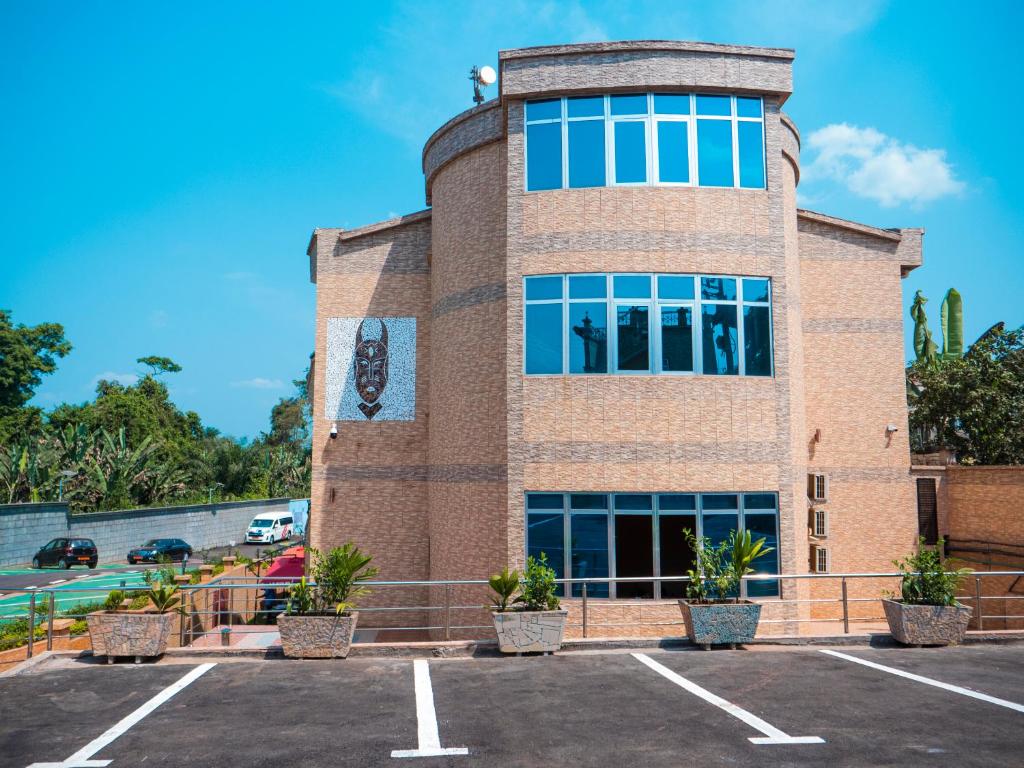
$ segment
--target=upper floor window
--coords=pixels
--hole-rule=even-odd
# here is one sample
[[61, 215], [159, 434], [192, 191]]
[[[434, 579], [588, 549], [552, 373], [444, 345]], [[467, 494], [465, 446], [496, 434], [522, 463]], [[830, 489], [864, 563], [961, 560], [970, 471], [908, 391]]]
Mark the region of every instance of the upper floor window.
[[625, 373], [772, 376], [771, 287], [769, 278], [709, 275], [653, 274], [561, 274], [524, 277], [524, 373], [529, 374], [592, 374]]
[[762, 98], [727, 95], [685, 94], [619, 94], [615, 95], [554, 98], [526, 102], [526, 187], [528, 191], [620, 185], [673, 185], [766, 188], [763, 105]]

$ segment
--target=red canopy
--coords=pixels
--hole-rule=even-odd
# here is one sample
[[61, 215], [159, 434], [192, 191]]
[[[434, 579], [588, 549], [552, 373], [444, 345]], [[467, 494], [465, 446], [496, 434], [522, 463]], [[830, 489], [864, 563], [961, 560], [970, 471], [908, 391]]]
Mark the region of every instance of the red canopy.
[[276, 558], [270, 567], [263, 575], [259, 581], [263, 582], [270, 582], [296, 580], [304, 575], [304, 546], [294, 546], [286, 550]]

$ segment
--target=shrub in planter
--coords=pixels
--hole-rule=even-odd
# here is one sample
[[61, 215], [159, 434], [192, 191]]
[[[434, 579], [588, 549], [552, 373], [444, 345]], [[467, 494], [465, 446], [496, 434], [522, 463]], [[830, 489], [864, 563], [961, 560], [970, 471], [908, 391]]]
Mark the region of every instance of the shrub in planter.
[[310, 549], [312, 584], [304, 577], [290, 589], [286, 610], [277, 620], [284, 654], [291, 658], [345, 658], [349, 652], [359, 613], [353, 610], [356, 599], [369, 594], [369, 590], [359, 584], [374, 578], [380, 570], [369, 565], [373, 557], [360, 551], [351, 541], [343, 546], [335, 548], [325, 554], [315, 549]]
[[[973, 610], [956, 601], [956, 593], [962, 580], [970, 573], [971, 569], [946, 570], [937, 550], [926, 549], [924, 538], [920, 537], [918, 551], [905, 559], [893, 561], [901, 573], [901, 589], [899, 599], [892, 595], [882, 601], [891, 634], [898, 642], [908, 645], [946, 645], [957, 644], [963, 640]], [[944, 542], [940, 538], [939, 547]]]
[[738, 596], [740, 582], [743, 576], [754, 573], [751, 563], [774, 550], [765, 546], [765, 537], [753, 542], [750, 531], [733, 531], [729, 539], [714, 546], [706, 536], [699, 539], [689, 529], [682, 531], [695, 557], [694, 568], [688, 571], [687, 600], [680, 600], [679, 605], [686, 624], [689, 639], [707, 650], [713, 645], [727, 644], [731, 646], [753, 640], [759, 620], [761, 608], [760, 604], [745, 600], [741, 601]]
[[561, 609], [556, 592], [555, 572], [547, 564], [546, 554], [541, 553], [540, 559], [528, 558], [525, 576], [521, 581], [519, 571], [509, 572], [507, 568], [489, 579], [489, 584], [494, 593], [492, 616], [501, 652], [506, 653], [541, 652], [550, 653], [559, 650], [563, 638], [568, 611]]
[[116, 590], [109, 595], [105, 603], [108, 609], [90, 613], [86, 617], [94, 655], [105, 655], [109, 664], [118, 656], [134, 656], [136, 663], [140, 663], [142, 658], [160, 656], [165, 652], [176, 614], [181, 612], [180, 597], [177, 586], [154, 583], [145, 595], [152, 609], [137, 611], [124, 611], [119, 609], [125, 595]]

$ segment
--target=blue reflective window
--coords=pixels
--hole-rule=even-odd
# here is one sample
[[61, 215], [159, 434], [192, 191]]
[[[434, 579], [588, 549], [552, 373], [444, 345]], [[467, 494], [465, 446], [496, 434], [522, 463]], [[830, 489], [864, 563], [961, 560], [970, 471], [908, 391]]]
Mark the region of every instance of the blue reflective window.
[[[605, 578], [609, 577], [608, 538], [608, 514], [572, 514], [571, 519], [571, 552], [572, 578]], [[588, 595], [596, 597], [608, 597], [608, 583], [588, 584]], [[581, 585], [574, 584], [572, 592], [575, 597], [581, 594]]]
[[701, 186], [733, 186], [733, 166], [732, 121], [722, 120], [697, 120], [697, 139], [698, 181]]
[[702, 308], [702, 332], [703, 372], [709, 375], [738, 375], [737, 306], [730, 304], [705, 304]]
[[673, 183], [689, 183], [688, 123], [684, 121], [658, 121], [657, 126], [659, 181]]
[[740, 186], [746, 188], [765, 188], [764, 145], [762, 127], [762, 122], [739, 121], [738, 125], [738, 146], [739, 158]]
[[657, 114], [680, 115], [690, 115], [690, 96], [687, 94], [654, 94], [654, 112]]
[[651, 277], [648, 275], [615, 275], [613, 279], [613, 288], [614, 296], [618, 298], [650, 298], [651, 294]]
[[[562, 512], [552, 514], [548, 513], [530, 513], [527, 517], [527, 555], [539, 560], [543, 553], [546, 557], [547, 563], [554, 571], [557, 579], [564, 578], [564, 518]], [[563, 596], [562, 585], [559, 585], [557, 593]]]
[[692, 511], [696, 510], [696, 496], [693, 494], [663, 494], [659, 496], [659, 510], [663, 512], [666, 511]]
[[712, 545], [716, 545], [728, 539], [733, 530], [737, 530], [738, 524], [738, 514], [705, 514], [703, 517], [703, 535], [711, 541]]
[[569, 118], [580, 117], [595, 117], [604, 115], [604, 98], [600, 96], [594, 97], [579, 97], [567, 99], [567, 115]]
[[766, 306], [745, 306], [743, 310], [744, 322], [744, 348], [745, 376], [771, 376], [771, 354], [770, 309]]
[[696, 96], [696, 111], [698, 115], [715, 116], [731, 116], [731, 111], [730, 97], [726, 96], [699, 95]]
[[604, 186], [606, 182], [605, 155], [605, 125], [603, 120], [585, 120], [583, 121], [569, 121], [568, 126], [568, 163], [569, 187], [578, 188]]
[[689, 276], [661, 275], [658, 278], [658, 296], [660, 300], [669, 299], [694, 299], [694, 288], [693, 277]]
[[563, 510], [563, 494], [555, 494], [531, 493], [527, 495], [527, 508], [531, 510]]
[[705, 510], [738, 510], [738, 496], [735, 494], [702, 494], [702, 508]]
[[553, 275], [549, 276], [541, 276], [527, 277], [525, 280], [525, 297], [527, 301], [536, 300], [546, 300], [561, 299], [563, 296], [563, 280], [562, 275]]
[[661, 362], [662, 370], [668, 372], [693, 372], [693, 311], [691, 306], [674, 307], [662, 305], [660, 309], [661, 335]]
[[711, 277], [703, 277], [701, 280], [701, 298], [707, 300], [715, 300], [736, 301], [736, 282], [734, 278]]
[[619, 121], [614, 123], [615, 177], [615, 182], [620, 184], [627, 183], [641, 183], [647, 181], [646, 160], [646, 127], [643, 121]]
[[615, 494], [614, 499], [615, 507], [616, 511], [652, 511], [652, 497], [647, 494]]
[[557, 189], [562, 187], [562, 143], [561, 122], [557, 123], [542, 123], [527, 126], [527, 189], [531, 191]]
[[747, 511], [756, 509], [765, 510], [776, 510], [776, 496], [772, 493], [763, 493], [761, 494], [744, 494], [744, 507]]
[[608, 508], [608, 498], [606, 494], [570, 494], [570, 507], [574, 510], [589, 510], [598, 509], [603, 510]]
[[[775, 514], [744, 514], [744, 527], [751, 532], [751, 536], [754, 541], [764, 538], [766, 547], [772, 547], [773, 551], [757, 559], [752, 565], [756, 573], [779, 573], [779, 560], [777, 526], [777, 518]], [[762, 579], [747, 581], [747, 595], [753, 597], [778, 596], [778, 580]]]
[[613, 95], [610, 99], [611, 115], [646, 115], [648, 111], [647, 106], [647, 98], [646, 94], [637, 94], [633, 95]]
[[526, 102], [526, 121], [553, 119], [560, 119], [561, 115], [561, 103], [559, 98], [542, 100], [530, 101]]
[[551, 304], [527, 304], [525, 314], [525, 370], [527, 374], [562, 374], [563, 327], [561, 302]]
[[743, 280], [743, 300], [746, 302], [769, 302], [769, 280], [748, 278]]
[[573, 299], [594, 298], [605, 298], [607, 295], [607, 281], [605, 275], [570, 275], [568, 279], [569, 281], [569, 298]]
[[617, 321], [617, 367], [619, 371], [646, 372], [650, 370], [650, 307], [642, 305], [638, 306], [618, 305], [616, 309]]
[[607, 303], [603, 302], [575, 302], [569, 304], [569, 373], [607, 373]]
[[760, 98], [741, 97], [737, 97], [737, 116], [744, 117], [758, 118], [762, 116], [762, 102]]

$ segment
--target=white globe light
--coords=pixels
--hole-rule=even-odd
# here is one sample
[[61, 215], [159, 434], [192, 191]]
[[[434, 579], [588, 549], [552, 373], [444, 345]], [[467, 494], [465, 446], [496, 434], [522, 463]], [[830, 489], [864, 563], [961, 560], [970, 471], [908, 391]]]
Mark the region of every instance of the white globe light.
[[479, 69], [479, 79], [482, 84], [486, 86], [493, 84], [496, 80], [496, 72], [491, 66], [485, 65]]

